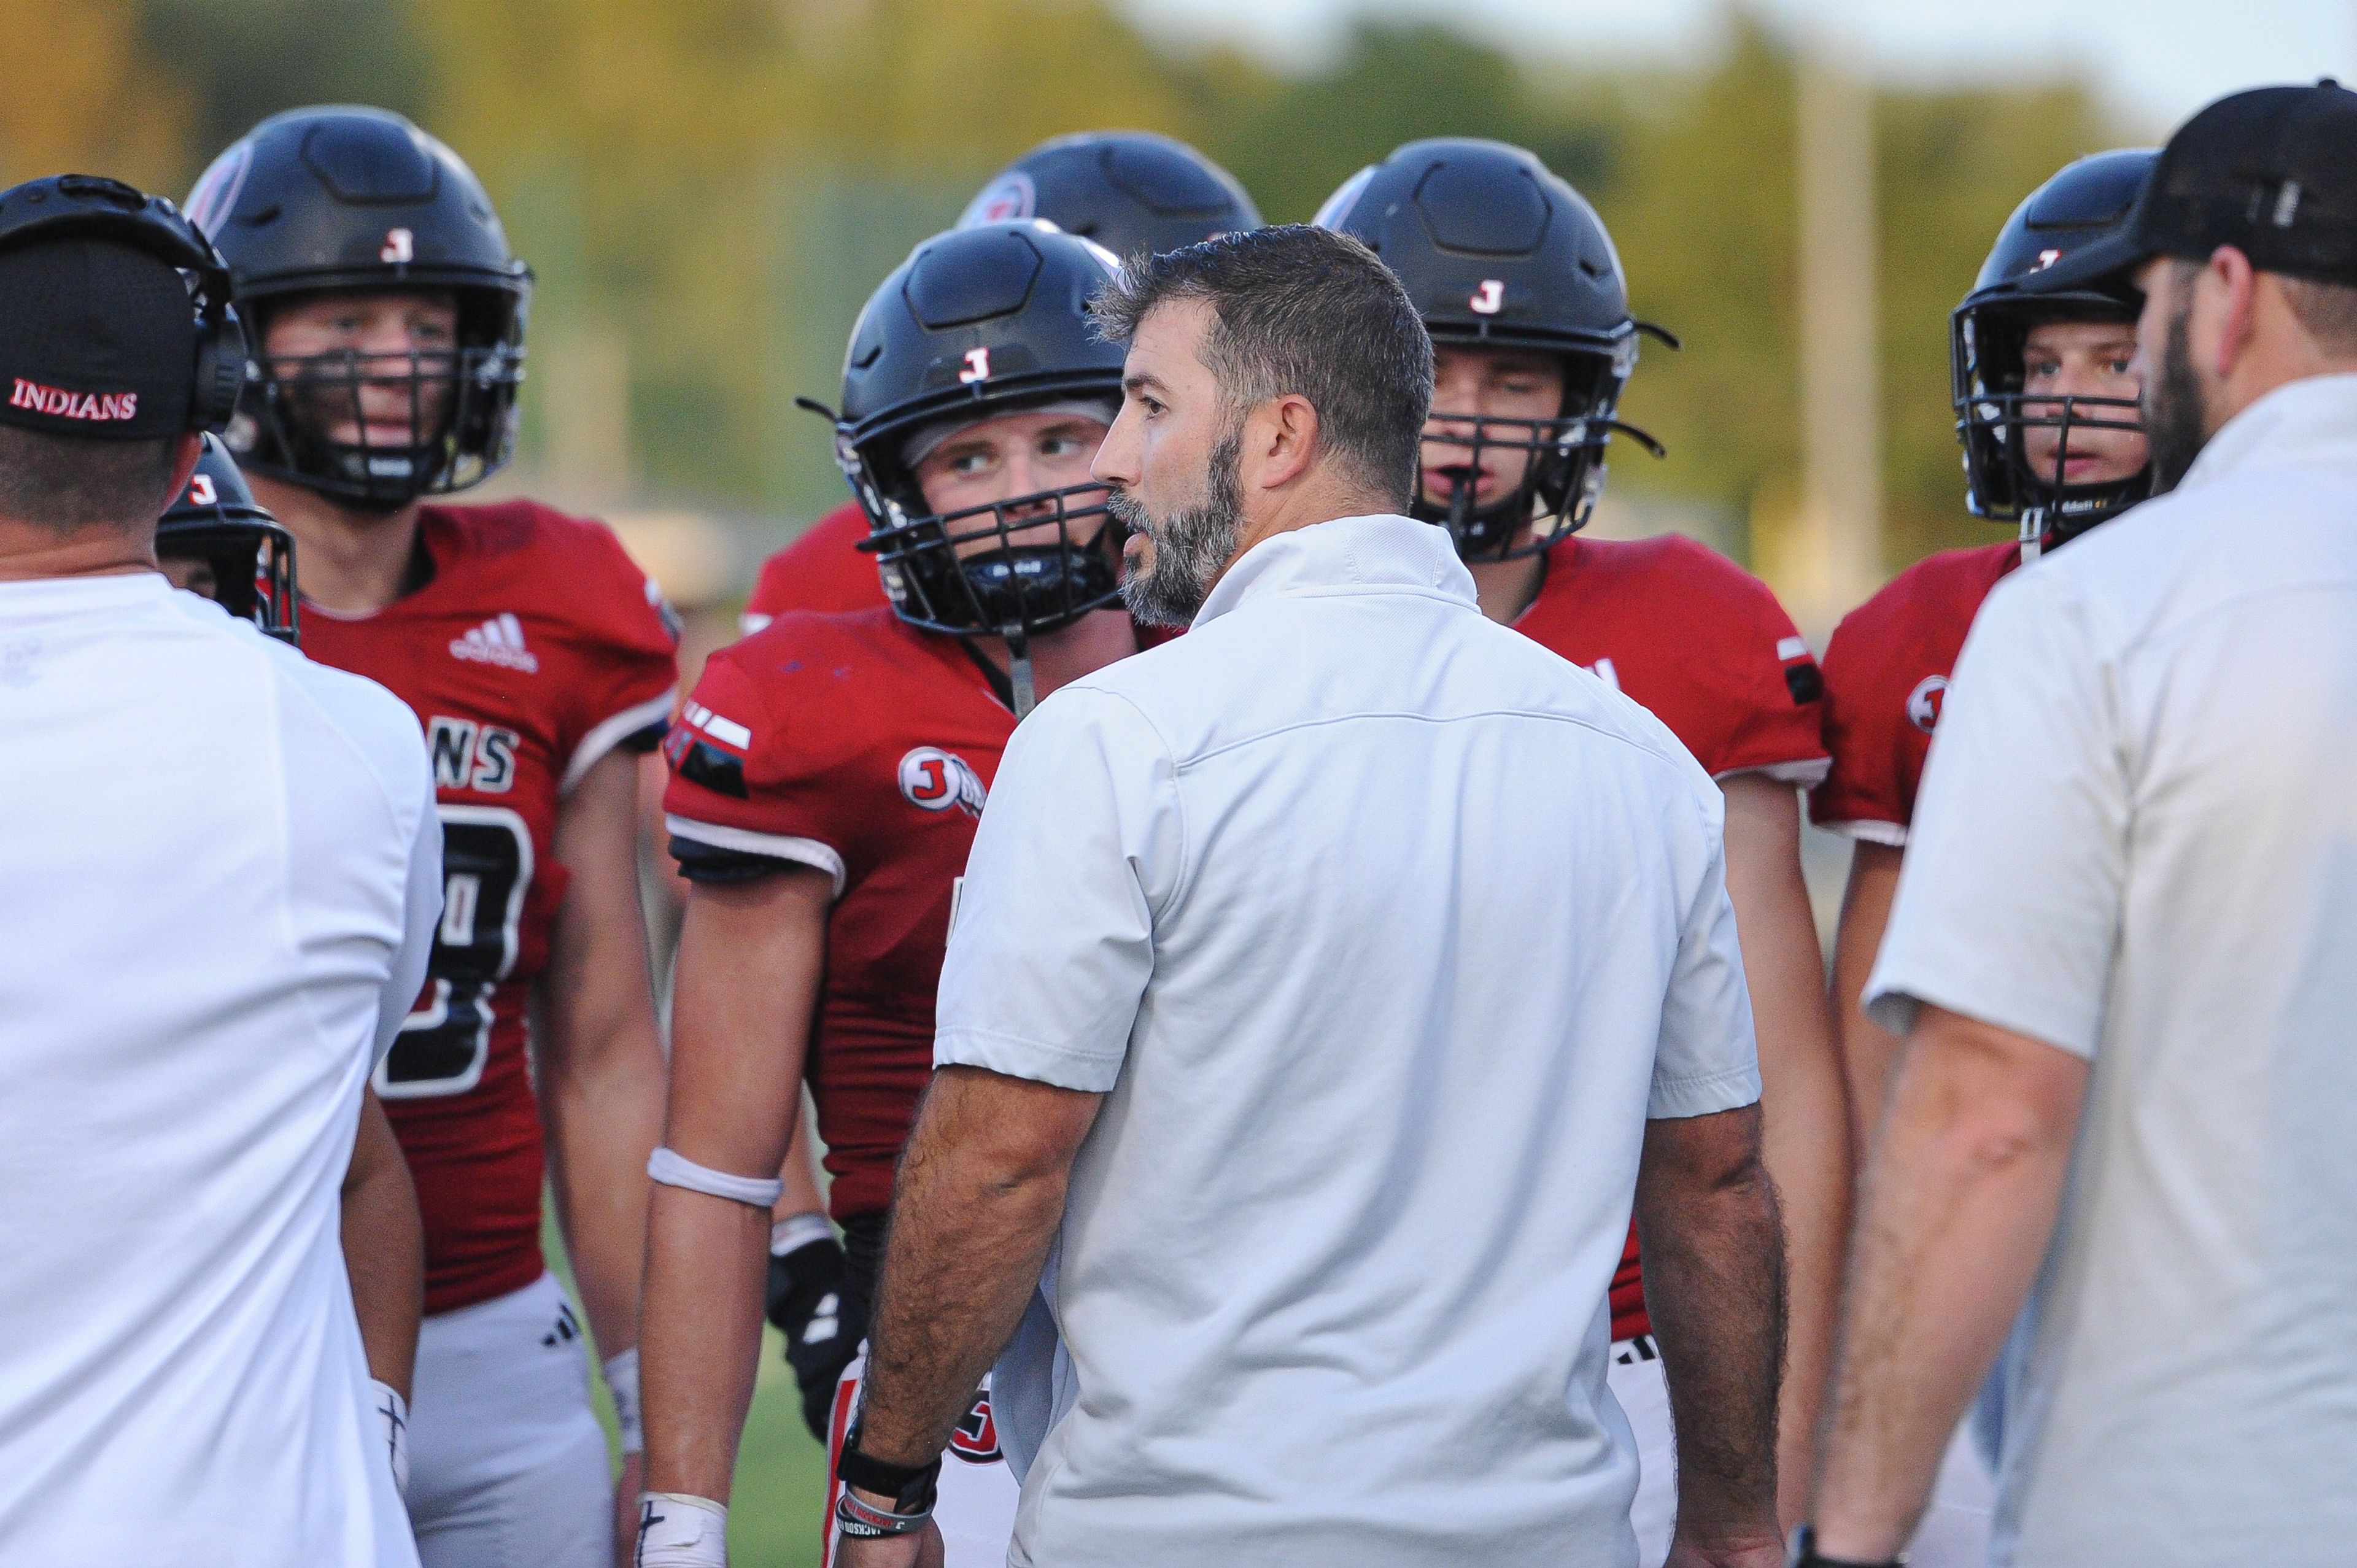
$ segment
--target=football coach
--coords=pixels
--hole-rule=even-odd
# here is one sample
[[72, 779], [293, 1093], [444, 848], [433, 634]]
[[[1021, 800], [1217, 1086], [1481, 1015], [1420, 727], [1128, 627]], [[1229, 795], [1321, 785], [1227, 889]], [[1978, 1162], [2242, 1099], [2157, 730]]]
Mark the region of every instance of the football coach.
[[1866, 1184], [1806, 1563], [1895, 1563], [1949, 1432], [2003, 1343], [1993, 1564], [2070, 1568], [2327, 1568], [2357, 1561], [2357, 94], [2329, 82], [2239, 92], [2205, 107], [2171, 136], [2118, 232], [2062, 259], [2057, 287], [2126, 283], [2143, 295], [2137, 349], [2158, 498], [2000, 584], [1977, 616], [1943, 709], [1896, 900], [1865, 1002], [1908, 1042]]
[[1607, 1292], [1635, 1201], [1683, 1446], [1676, 1564], [1776, 1563], [1774, 1417], [1781, 1326], [1779, 1219], [1759, 1157], [1759, 1079], [1733, 916], [1723, 883], [1719, 791], [1660, 723], [1587, 673], [1483, 617], [1446, 532], [1405, 517], [1433, 375], [1430, 341], [1397, 281], [1355, 240], [1298, 225], [1230, 235], [1138, 263], [1097, 303], [1103, 331], [1127, 345], [1125, 403], [1094, 467], [1130, 532], [1124, 586], [1134, 614], [1190, 633], [1060, 690], [1017, 731], [985, 812], [952, 928], [939, 1004], [935, 1079], [904, 1159], [882, 1278], [866, 1397], [843, 1461], [845, 1568], [940, 1560], [923, 1520], [942, 1449], [996, 1358], [999, 1437], [1026, 1476], [1010, 1563], [1409, 1566], [1554, 1562], [1629, 1568], [1637, 1455], [1606, 1386]]
[[[367, 1081], [417, 994], [442, 898], [440, 838], [424, 744], [410, 711], [372, 682], [317, 665], [157, 573], [155, 526], [233, 406], [245, 354], [219, 256], [171, 206], [112, 180], [66, 175], [0, 190], [0, 1562], [414, 1568], [417, 1560], [401, 1496], [399, 1391], [371, 1385], [371, 1349], [404, 1382], [414, 1340], [420, 1262], [407, 1173]], [[354, 1283], [378, 1300], [371, 1339], [355, 1313]], [[365, 1232], [391, 1244], [348, 1260], [344, 1248]]]

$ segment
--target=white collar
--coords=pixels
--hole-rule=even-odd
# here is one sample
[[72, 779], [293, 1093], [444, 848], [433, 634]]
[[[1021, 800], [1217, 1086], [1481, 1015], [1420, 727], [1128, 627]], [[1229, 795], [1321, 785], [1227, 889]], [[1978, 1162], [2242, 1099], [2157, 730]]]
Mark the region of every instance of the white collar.
[[2198, 489], [2247, 467], [2299, 463], [2333, 449], [2357, 447], [2357, 374], [2342, 373], [2298, 379], [2271, 390], [2234, 415], [2212, 436], [2176, 488], [2179, 491]]
[[1199, 628], [1255, 597], [1278, 594], [1409, 590], [1460, 600], [1467, 608], [1479, 608], [1473, 579], [1458, 556], [1447, 529], [1394, 514], [1374, 514], [1330, 520], [1281, 533], [1257, 542], [1232, 564], [1209, 595], [1192, 624]]

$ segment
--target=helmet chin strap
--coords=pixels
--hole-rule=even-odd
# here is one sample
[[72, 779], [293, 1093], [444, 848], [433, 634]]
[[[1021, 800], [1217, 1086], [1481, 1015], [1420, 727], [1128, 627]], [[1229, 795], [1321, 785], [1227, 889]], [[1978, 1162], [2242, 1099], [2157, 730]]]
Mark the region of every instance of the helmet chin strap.
[[1012, 708], [1018, 724], [1036, 707], [1036, 691], [1033, 666], [1026, 636], [1017, 631], [1006, 634], [1004, 639], [1010, 656], [1009, 676], [1012, 698]]

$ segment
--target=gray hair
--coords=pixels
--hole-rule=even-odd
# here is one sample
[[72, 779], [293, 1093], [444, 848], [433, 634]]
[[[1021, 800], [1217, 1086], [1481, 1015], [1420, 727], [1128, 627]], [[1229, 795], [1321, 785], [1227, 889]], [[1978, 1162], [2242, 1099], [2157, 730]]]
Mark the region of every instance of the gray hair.
[[1100, 290], [1092, 305], [1098, 333], [1110, 342], [1128, 343], [1153, 307], [1176, 300], [1202, 300], [1214, 313], [1201, 355], [1235, 413], [1286, 393], [1301, 395], [1317, 410], [1323, 444], [1377, 493], [1405, 510], [1414, 492], [1422, 431], [1429, 413], [1434, 377], [1431, 339], [1402, 285], [1372, 251], [1351, 236], [1297, 223], [1236, 232], [1133, 262]]

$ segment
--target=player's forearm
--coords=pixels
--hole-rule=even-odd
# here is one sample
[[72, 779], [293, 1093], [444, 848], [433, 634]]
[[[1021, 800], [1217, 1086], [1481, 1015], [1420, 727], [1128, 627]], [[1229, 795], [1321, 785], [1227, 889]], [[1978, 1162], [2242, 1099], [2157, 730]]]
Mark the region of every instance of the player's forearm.
[[647, 1247], [648, 1269], [640, 1344], [646, 1444], [646, 1488], [727, 1501], [738, 1444], [755, 1385], [762, 1328], [762, 1282], [767, 1261], [769, 1216], [752, 1206], [672, 1187], [659, 1187], [651, 1199]]
[[1648, 1157], [1640, 1179], [1637, 1214], [1649, 1316], [1662, 1352], [1677, 1442], [1679, 1536], [1701, 1543], [1773, 1536], [1776, 1529], [1776, 1413], [1785, 1324], [1781, 1235], [1775, 1190], [1758, 1157], [1706, 1163], [1662, 1156], [1659, 1150], [1681, 1130], [1660, 1121], [1648, 1125]]
[[1852, 1119], [1852, 1159], [1861, 1167], [1870, 1155], [1872, 1139], [1884, 1113], [1900, 1041], [1865, 1015], [1862, 997], [1887, 924], [1902, 856], [1899, 847], [1860, 842], [1856, 843], [1835, 941], [1830, 989]]
[[1036, 1160], [973, 1134], [978, 1119], [935, 1103], [956, 1096], [960, 1084], [938, 1079], [902, 1161], [870, 1340], [861, 1450], [889, 1464], [923, 1464], [941, 1453], [992, 1361], [1012, 1335], [1036, 1286], [1064, 1208], [1069, 1163]]
[[370, 1375], [409, 1398], [424, 1299], [424, 1244], [422, 1222], [408, 1169], [381, 1108], [371, 1094], [365, 1102], [350, 1169], [341, 1197], [341, 1245]]
[[664, 1069], [651, 1013], [626, 1024], [592, 1051], [572, 1043], [544, 1054], [543, 1108], [549, 1136], [551, 1185], [577, 1288], [600, 1354], [608, 1358], [636, 1345], [648, 1219], [647, 1159], [659, 1140], [663, 1112]]
[[2031, 1284], [2058, 1210], [2071, 1142], [2064, 1118], [2040, 1115], [2019, 1105], [1934, 1025], [1921, 1029], [1898, 1074], [1889, 1113], [1863, 1187], [1849, 1285], [1812, 1513], [1823, 1550], [1834, 1556], [1878, 1561], [1901, 1548], [1926, 1504], [1946, 1444], [1996, 1355]]
[[1795, 866], [1792, 886], [1783, 890], [1783, 924], [1801, 935], [1781, 942], [1745, 940], [1747, 972], [1754, 1008], [1762, 1083], [1762, 1159], [1774, 1186], [1783, 1223], [1787, 1314], [1786, 1358], [1779, 1404], [1780, 1517], [1788, 1527], [1799, 1521], [1804, 1509], [1824, 1386], [1830, 1369], [1851, 1210], [1850, 1117], [1814, 935]]

